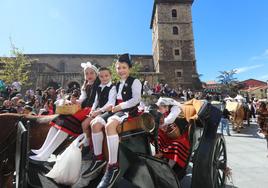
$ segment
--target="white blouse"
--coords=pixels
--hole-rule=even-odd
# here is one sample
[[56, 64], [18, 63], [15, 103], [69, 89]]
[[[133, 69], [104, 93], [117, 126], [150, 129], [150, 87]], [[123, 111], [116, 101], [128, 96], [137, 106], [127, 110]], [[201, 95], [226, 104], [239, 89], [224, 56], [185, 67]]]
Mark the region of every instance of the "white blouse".
[[174, 122], [181, 112], [181, 108], [179, 106], [175, 105], [173, 107], [172, 105], [170, 112], [166, 118], [164, 118], [164, 124], [161, 126], [169, 125], [173, 123], [174, 123]]

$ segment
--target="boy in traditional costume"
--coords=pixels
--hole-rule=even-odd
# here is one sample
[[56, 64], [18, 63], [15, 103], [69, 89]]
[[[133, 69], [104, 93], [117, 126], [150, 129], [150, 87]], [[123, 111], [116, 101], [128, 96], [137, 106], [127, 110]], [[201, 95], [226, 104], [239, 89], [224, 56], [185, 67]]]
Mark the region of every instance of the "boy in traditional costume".
[[[101, 130], [97, 132], [97, 131], [93, 132], [89, 129], [90, 127], [98, 123], [105, 124], [108, 117], [111, 116], [111, 111], [116, 102], [116, 94], [117, 96], [115, 84], [114, 86], [112, 83], [111, 78], [111, 71], [107, 68], [104, 67], [99, 69], [99, 78], [101, 82], [97, 90], [97, 92], [93, 106], [88, 118], [82, 123], [83, 129], [86, 134], [88, 139], [92, 138], [93, 146], [95, 143], [94, 150], [94, 156], [98, 156], [103, 152], [98, 148], [102, 148], [95, 144], [99, 144], [98, 140], [103, 140], [103, 134]], [[92, 174], [91, 170], [92, 166], [90, 166], [88, 170], [87, 170], [83, 173], [83, 177], [87, 177], [91, 175]], [[94, 170], [94, 172], [105, 165], [105, 163], [102, 163], [99, 167]]]

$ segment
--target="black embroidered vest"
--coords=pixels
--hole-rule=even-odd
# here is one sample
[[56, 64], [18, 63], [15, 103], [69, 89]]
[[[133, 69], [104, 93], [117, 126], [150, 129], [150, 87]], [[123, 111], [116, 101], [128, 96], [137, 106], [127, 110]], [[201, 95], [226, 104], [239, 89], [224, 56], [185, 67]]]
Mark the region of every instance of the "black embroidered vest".
[[86, 86], [86, 90], [87, 98], [82, 102], [81, 107], [83, 108], [88, 107], [92, 107], [92, 106], [94, 102], [97, 90], [98, 87], [100, 83], [99, 79], [96, 79], [94, 83], [91, 85]]
[[[124, 85], [121, 93], [123, 101], [127, 101], [131, 99], [132, 97], [132, 86], [135, 79], [136, 78], [134, 78], [130, 76], [129, 76], [125, 82], [125, 84]], [[129, 112], [130, 117], [131, 116], [136, 116], [138, 112], [138, 108], [139, 104], [137, 104], [137, 105], [131, 108], [125, 109], [122, 111]], [[118, 82], [116, 86], [116, 90], [118, 94], [120, 83], [120, 82]]]
[[104, 87], [102, 91], [100, 85], [97, 90], [98, 101], [98, 105], [97, 108], [101, 108], [107, 103], [109, 99], [109, 95], [110, 91], [113, 86], [113, 85], [112, 83], [109, 87], [107, 86]]

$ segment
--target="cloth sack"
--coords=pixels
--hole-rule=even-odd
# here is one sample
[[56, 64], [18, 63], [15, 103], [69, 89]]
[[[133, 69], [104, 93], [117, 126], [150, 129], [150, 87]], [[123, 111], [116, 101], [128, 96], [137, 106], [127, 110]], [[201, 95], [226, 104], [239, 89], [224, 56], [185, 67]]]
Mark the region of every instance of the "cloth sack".
[[54, 179], [54, 181], [60, 184], [68, 185], [72, 185], [76, 183], [78, 180], [80, 176], [82, 160], [82, 156], [80, 146], [84, 144], [87, 140], [85, 134], [80, 134], [72, 143], [61, 155], [57, 156], [56, 163], [48, 174], [45, 175], [48, 177]]

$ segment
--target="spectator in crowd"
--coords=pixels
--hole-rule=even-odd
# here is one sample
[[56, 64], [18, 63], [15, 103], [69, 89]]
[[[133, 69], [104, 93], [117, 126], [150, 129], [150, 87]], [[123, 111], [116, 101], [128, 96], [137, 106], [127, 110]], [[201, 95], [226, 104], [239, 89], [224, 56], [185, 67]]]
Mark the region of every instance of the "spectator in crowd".
[[21, 88], [22, 84], [17, 80], [15, 80], [12, 84], [11, 86], [13, 90], [14, 89], [19, 92], [21, 91]]
[[17, 113], [17, 111], [13, 106], [12, 102], [9, 100], [5, 100], [3, 103], [3, 105], [0, 109], [0, 113]]
[[19, 114], [23, 113], [24, 108], [25, 104], [25, 101], [23, 99], [19, 99], [17, 103], [17, 107], [16, 110], [17, 108], [17, 113], [21, 113]]
[[154, 90], [155, 94], [160, 94], [160, 93], [162, 89], [160, 82], [159, 84], [158, 82], [155, 86]]
[[42, 101], [42, 90], [39, 88], [37, 88], [35, 92], [35, 99], [37, 99], [40, 103], [41, 105]]
[[50, 115], [54, 114], [55, 110], [55, 106], [53, 101], [52, 99], [48, 99], [44, 105], [44, 108], [40, 109], [39, 111], [39, 115]]
[[223, 135], [223, 130], [226, 129], [226, 131], [229, 137], [230, 135], [231, 137], [229, 126], [229, 116], [231, 115], [229, 111], [226, 109], [225, 102], [223, 103], [224, 107], [221, 120], [220, 122], [221, 126], [221, 132]]
[[178, 97], [178, 95], [175, 89], [173, 88], [170, 92], [170, 97]]
[[33, 112], [33, 108], [31, 106], [27, 105], [25, 105], [23, 109], [23, 114], [30, 115], [37, 115]]
[[148, 81], [144, 81], [143, 88], [143, 94], [146, 95], [152, 95], [153, 93], [153, 92], [150, 87]]
[[41, 102], [40, 104], [39, 100], [35, 100], [33, 107], [33, 111], [35, 114], [39, 114], [39, 112], [42, 107]]
[[65, 89], [61, 88], [60, 87], [57, 91], [56, 89], [57, 95], [57, 100], [64, 99], [64, 98], [66, 94]]

